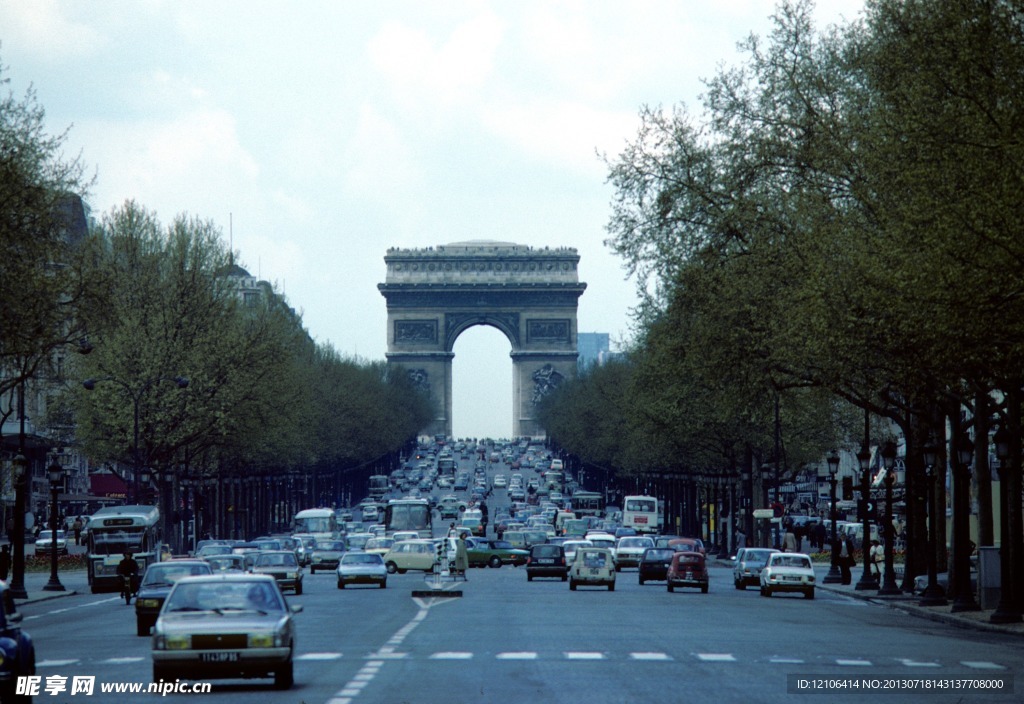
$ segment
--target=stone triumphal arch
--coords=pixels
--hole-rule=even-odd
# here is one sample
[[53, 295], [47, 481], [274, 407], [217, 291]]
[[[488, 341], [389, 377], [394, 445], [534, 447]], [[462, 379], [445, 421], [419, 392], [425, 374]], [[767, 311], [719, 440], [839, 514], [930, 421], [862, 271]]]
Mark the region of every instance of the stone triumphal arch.
[[536, 436], [545, 434], [535, 417], [537, 401], [564, 380], [575, 375], [577, 355], [577, 304], [587, 285], [578, 280], [579, 256], [575, 248], [541, 249], [504, 242], [468, 241], [424, 249], [390, 249], [384, 258], [387, 266], [386, 282], [377, 286], [387, 301], [388, 363], [403, 365], [418, 384], [427, 389], [436, 406], [436, 417], [424, 433], [452, 435], [452, 365], [454, 343], [461, 333], [475, 325], [493, 325], [509, 339], [513, 364], [513, 435]]

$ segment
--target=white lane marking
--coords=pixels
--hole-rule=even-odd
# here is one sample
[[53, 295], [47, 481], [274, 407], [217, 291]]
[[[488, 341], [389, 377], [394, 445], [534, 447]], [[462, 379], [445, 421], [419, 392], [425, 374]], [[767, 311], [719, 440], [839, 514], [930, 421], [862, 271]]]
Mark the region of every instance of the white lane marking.
[[448, 660], [464, 660], [471, 659], [475, 656], [472, 652], [456, 651], [450, 651], [446, 652], [437, 652], [431, 655], [429, 659]]
[[732, 654], [716, 653], [697, 653], [696, 655], [701, 661], [708, 662], [735, 662], [736, 658]]
[[80, 659], [64, 659], [62, 660], [44, 660], [36, 663], [36, 667], [61, 667], [79, 663]]
[[325, 661], [338, 659], [342, 657], [342, 653], [333, 653], [329, 652], [319, 653], [313, 652], [315, 653], [306, 653], [295, 657], [296, 660]]
[[793, 658], [777, 657], [769, 658], [769, 662], [776, 664], [803, 664], [805, 661], [802, 659]]
[[567, 659], [572, 660], [601, 660], [605, 658], [604, 654], [600, 652], [565, 652], [564, 654]]
[[109, 603], [113, 601], [120, 601], [122, 597], [110, 597], [112, 598], [103, 599], [74, 606], [64, 608], [24, 617], [23, 621], [32, 620], [55, 614], [59, 614], [76, 609], [99, 605]]
[[860, 659], [849, 659], [839, 658], [835, 660], [837, 665], [844, 666], [872, 666], [872, 662], [868, 660]]
[[644, 661], [670, 661], [672, 658], [665, 653], [657, 652], [634, 652], [630, 654], [630, 658], [635, 660]]
[[101, 664], [126, 664], [140, 662], [147, 659], [142, 657], [115, 657], [100, 661]]
[[918, 661], [911, 659], [896, 659], [900, 662], [905, 666], [910, 667], [941, 667], [940, 663], [934, 662], [930, 662]]
[[515, 652], [504, 652], [496, 654], [496, 659], [503, 660], [536, 660], [538, 656], [537, 652], [521, 651]]
[[962, 661], [959, 663], [969, 668], [978, 669], [1001, 670], [1007, 669], [1006, 667], [987, 661]]

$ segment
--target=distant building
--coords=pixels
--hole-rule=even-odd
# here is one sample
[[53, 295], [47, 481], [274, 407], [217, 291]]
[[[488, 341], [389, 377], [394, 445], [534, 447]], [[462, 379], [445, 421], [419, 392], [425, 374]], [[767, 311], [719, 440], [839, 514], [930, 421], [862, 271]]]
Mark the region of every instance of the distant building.
[[610, 355], [610, 333], [586, 333], [580, 332], [577, 336], [578, 357], [577, 362], [578, 370], [583, 371], [594, 365], [602, 365]]

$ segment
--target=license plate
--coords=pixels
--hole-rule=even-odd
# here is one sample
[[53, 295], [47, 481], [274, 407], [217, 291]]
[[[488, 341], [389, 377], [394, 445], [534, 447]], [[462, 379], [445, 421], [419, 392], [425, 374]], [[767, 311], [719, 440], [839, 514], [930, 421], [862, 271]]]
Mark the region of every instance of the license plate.
[[592, 575], [597, 575], [600, 571], [596, 568], [590, 568], [589, 570], [589, 574]]
[[553, 564], [555, 559], [551, 558], [541, 558], [537, 560], [538, 565], [539, 564]]
[[199, 655], [200, 662], [211, 663], [234, 662], [238, 662], [240, 655], [238, 652], [232, 652], [227, 651], [223, 652], [204, 652]]
[[689, 571], [685, 573], [685, 579], [690, 580], [694, 579], [693, 578], [693, 573]]

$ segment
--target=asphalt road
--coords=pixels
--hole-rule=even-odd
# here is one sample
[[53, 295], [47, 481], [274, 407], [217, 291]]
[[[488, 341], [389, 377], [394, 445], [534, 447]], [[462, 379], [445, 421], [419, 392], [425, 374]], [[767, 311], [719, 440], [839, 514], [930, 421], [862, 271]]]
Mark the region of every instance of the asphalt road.
[[[423, 574], [390, 575], [387, 588], [337, 588], [332, 573], [306, 574], [304, 595], [287, 599], [300, 605], [294, 688], [277, 692], [269, 679], [214, 681], [212, 693], [200, 695], [103, 694], [100, 685], [151, 681], [150, 639], [135, 636], [134, 611], [113, 595], [89, 595], [82, 573], [64, 576], [63, 582], [80, 594], [23, 606], [24, 626], [37, 642], [39, 676], [95, 676], [94, 694], [39, 695], [36, 702], [89, 702], [202, 701], [223, 703], [392, 704], [524, 703], [739, 702], [1024, 702], [1024, 638], [964, 629], [920, 619], [889, 608], [821, 590], [814, 601], [790, 594], [761, 599], [756, 589], [734, 590], [729, 569], [712, 567], [710, 594], [684, 589], [669, 594], [661, 582], [639, 586], [635, 569], [619, 572], [616, 591], [582, 587], [573, 593], [561, 580], [527, 581], [524, 568], [471, 569], [468, 581], [442, 585], [463, 592], [456, 598], [414, 598], [411, 592], [428, 587]], [[794, 692], [796, 679], [840, 689]], [[998, 679], [1003, 689], [965, 689]], [[488, 501], [493, 511], [502, 503], [501, 491]], [[889, 685], [915, 689], [876, 689]]]

